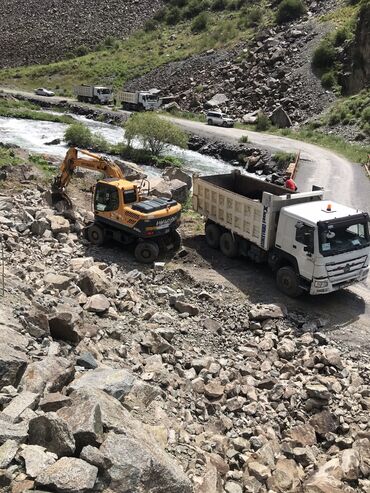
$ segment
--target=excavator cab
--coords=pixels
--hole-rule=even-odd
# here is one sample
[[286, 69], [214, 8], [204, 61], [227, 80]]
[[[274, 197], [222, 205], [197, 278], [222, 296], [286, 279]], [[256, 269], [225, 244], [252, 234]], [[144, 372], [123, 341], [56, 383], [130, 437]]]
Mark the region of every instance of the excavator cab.
[[118, 165], [87, 151], [79, 151], [89, 157], [85, 158], [78, 157], [78, 150], [73, 148], [68, 151], [61, 168], [61, 174], [54, 181], [52, 192], [67, 199], [65, 189], [71, 178], [76, 167], [81, 167], [96, 171], [102, 171], [105, 177], [96, 183], [93, 194], [94, 221], [85, 228], [85, 236], [92, 244], [99, 245], [110, 239], [118, 241], [124, 245], [135, 244], [135, 256], [140, 262], [151, 263], [156, 259], [161, 251], [178, 248], [180, 244], [180, 238], [176, 230], [180, 223], [181, 205], [174, 200], [163, 198], [154, 198], [150, 199], [141, 195], [137, 185], [125, 179], [121, 169]]

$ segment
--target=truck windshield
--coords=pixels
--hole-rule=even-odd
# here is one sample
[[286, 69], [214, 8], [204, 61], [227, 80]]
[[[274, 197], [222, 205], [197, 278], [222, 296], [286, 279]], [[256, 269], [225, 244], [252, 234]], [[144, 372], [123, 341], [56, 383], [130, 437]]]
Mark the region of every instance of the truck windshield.
[[327, 221], [319, 223], [319, 233], [320, 251], [323, 256], [330, 256], [363, 248], [370, 245], [369, 226], [368, 218], [366, 218], [366, 215], [357, 216], [335, 220], [331, 222]]
[[154, 102], [158, 101], [158, 97], [154, 95], [151, 95], [147, 96], [147, 98], [149, 101]]
[[111, 90], [107, 88], [103, 89], [99, 89], [98, 91], [98, 94], [111, 94]]

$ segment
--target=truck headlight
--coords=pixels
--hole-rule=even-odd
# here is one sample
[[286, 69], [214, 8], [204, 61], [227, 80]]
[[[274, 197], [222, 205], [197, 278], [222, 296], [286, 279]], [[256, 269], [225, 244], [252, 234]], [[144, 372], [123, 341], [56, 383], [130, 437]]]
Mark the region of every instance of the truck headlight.
[[328, 281], [317, 281], [317, 279], [314, 283], [315, 287], [319, 288], [328, 287], [329, 284]]

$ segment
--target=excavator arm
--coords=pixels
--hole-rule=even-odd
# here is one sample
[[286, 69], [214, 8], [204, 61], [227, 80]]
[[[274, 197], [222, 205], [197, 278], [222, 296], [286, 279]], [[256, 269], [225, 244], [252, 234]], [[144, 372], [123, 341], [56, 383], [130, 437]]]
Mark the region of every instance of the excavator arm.
[[[74, 148], [70, 148], [67, 152], [61, 167], [60, 174], [54, 180], [52, 187], [53, 193], [64, 193], [66, 188], [70, 181], [76, 168], [83, 168], [104, 173], [105, 177], [111, 178], [124, 179], [124, 176], [119, 166], [105, 158], [87, 151]], [[79, 153], [87, 157], [80, 157]]]

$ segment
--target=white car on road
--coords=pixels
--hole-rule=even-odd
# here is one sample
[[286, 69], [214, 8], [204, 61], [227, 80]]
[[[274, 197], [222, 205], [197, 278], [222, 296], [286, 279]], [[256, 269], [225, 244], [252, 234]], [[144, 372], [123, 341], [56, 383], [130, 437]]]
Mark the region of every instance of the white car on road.
[[40, 96], [44, 96], [51, 97], [55, 95], [55, 93], [51, 91], [44, 88], [39, 88], [35, 90], [35, 94]]
[[227, 127], [233, 127], [235, 122], [234, 120], [224, 113], [220, 111], [209, 111], [206, 116], [208, 125], [213, 125]]

